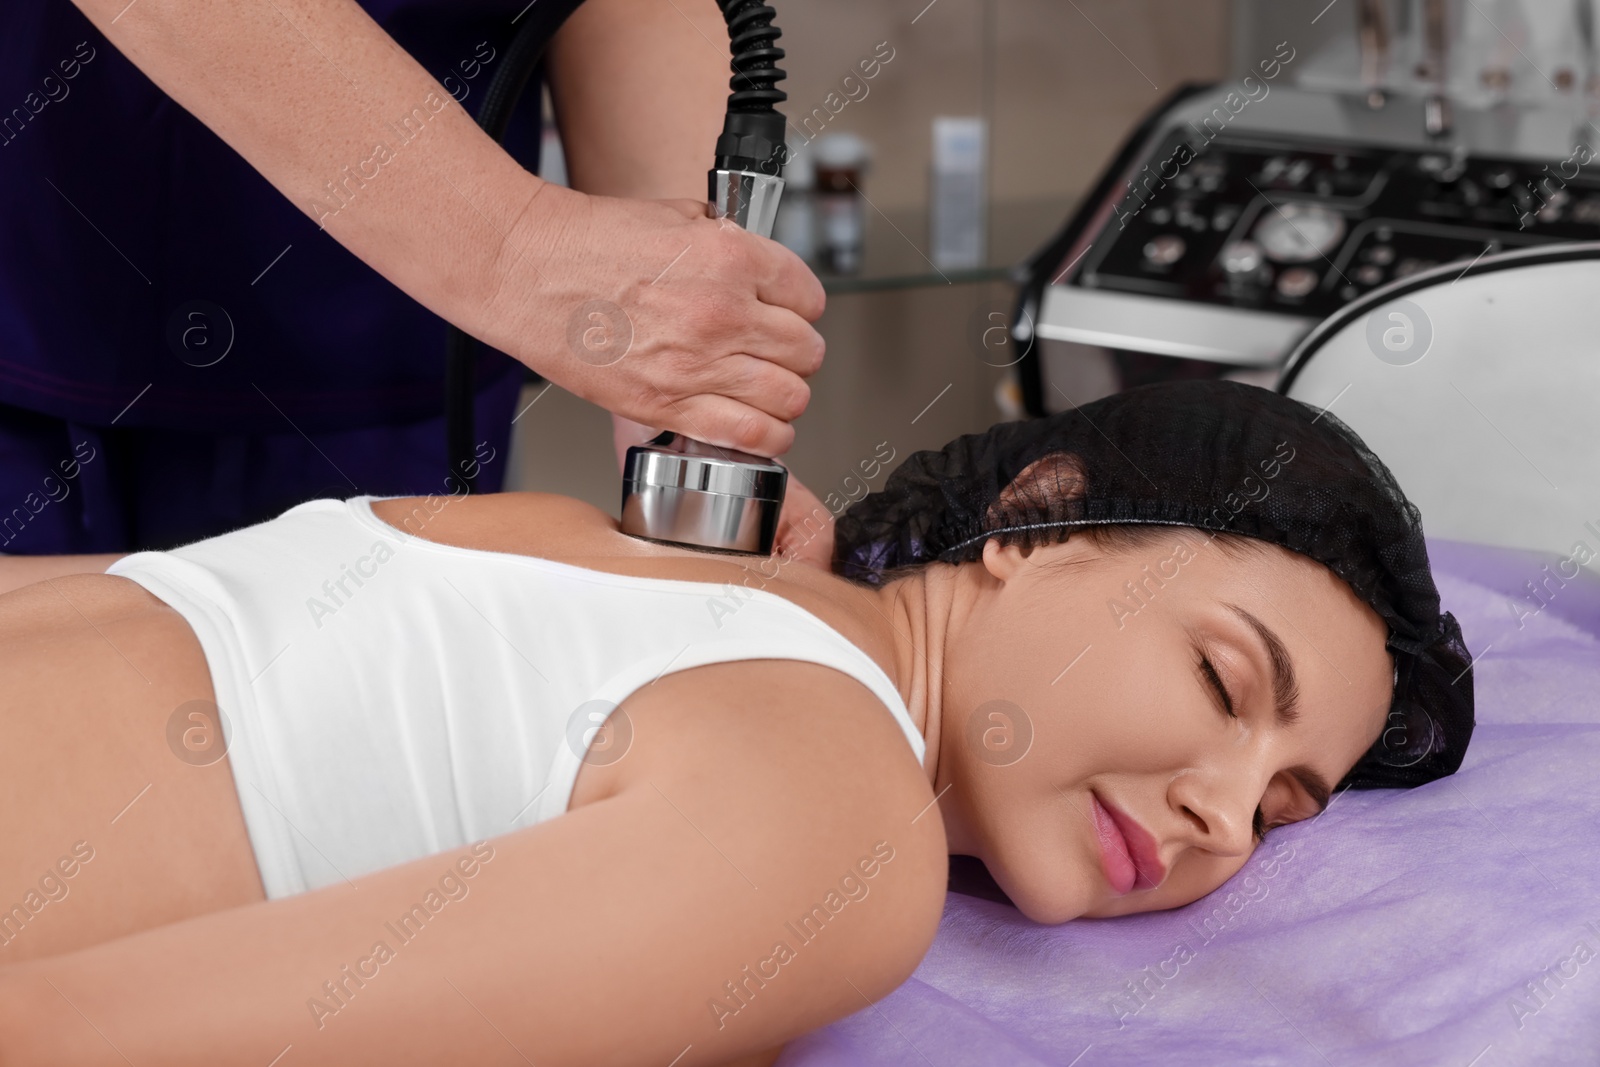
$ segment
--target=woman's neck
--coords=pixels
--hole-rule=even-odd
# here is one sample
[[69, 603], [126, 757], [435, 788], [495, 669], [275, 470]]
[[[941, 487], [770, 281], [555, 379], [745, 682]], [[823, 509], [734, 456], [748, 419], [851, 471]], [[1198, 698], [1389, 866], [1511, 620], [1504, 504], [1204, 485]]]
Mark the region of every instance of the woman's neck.
[[975, 855], [969, 798], [961, 795], [957, 769], [943, 759], [946, 733], [961, 729], [958, 686], [951, 674], [962, 638], [961, 622], [974, 609], [979, 590], [971, 579], [973, 569], [935, 562], [868, 595], [876, 600], [862, 618], [876, 629], [893, 665], [890, 675], [925, 743], [924, 770], [935, 796], [951, 853]]
[[874, 617], [865, 619], [880, 635], [884, 647], [888, 649], [893, 666], [890, 675], [925, 743], [924, 768], [931, 785], [937, 782], [944, 725], [943, 704], [946, 692], [947, 638], [958, 586], [955, 580], [958, 568], [934, 563], [870, 593]]

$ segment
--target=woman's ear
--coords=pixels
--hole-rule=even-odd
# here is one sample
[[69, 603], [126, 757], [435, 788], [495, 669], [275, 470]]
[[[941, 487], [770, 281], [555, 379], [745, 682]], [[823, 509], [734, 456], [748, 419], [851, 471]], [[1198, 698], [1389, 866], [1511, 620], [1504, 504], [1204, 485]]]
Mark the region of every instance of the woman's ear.
[[992, 537], [985, 540], [982, 556], [982, 564], [992, 577], [1002, 582], [1009, 580], [1027, 566], [1027, 558], [1032, 550], [1032, 546], [1022, 543], [1002, 544], [1001, 539], [997, 537]]

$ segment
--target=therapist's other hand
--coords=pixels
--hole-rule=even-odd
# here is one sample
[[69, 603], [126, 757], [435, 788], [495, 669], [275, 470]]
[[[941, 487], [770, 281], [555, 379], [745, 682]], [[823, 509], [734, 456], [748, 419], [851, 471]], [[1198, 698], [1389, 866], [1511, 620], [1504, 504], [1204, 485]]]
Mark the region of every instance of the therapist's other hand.
[[834, 544], [834, 516], [813, 493], [800, 482], [791, 471], [787, 480], [784, 504], [780, 513], [778, 530], [775, 539], [775, 551], [786, 559], [796, 560], [830, 572]]
[[820, 368], [826, 345], [811, 323], [821, 316], [826, 301], [821, 283], [800, 258], [777, 242], [745, 231], [730, 221], [711, 218], [705, 202], [686, 199], [642, 200], [590, 195], [545, 183], [504, 244], [497, 273], [498, 289], [488, 302], [486, 339], [564, 388], [628, 420], [659, 429], [672, 429], [704, 442], [772, 457], [789, 450], [795, 433], [789, 423], [806, 409], [811, 393], [804, 379]]

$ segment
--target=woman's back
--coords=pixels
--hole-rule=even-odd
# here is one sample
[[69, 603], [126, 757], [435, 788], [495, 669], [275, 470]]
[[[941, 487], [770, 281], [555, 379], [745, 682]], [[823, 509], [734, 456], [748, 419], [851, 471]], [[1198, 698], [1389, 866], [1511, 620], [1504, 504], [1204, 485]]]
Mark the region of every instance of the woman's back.
[[313, 500], [269, 522], [173, 551], [126, 557], [110, 571], [133, 579], [182, 613], [197, 633], [229, 731], [229, 757], [267, 897], [291, 895], [541, 822], [617, 787], [636, 739], [628, 699], [669, 673], [756, 659], [762, 666], [698, 683], [732, 685], [758, 716], [776, 680], [771, 660], [799, 660], [844, 672], [867, 688], [861, 707], [887, 707], [918, 760], [924, 756], [923, 736], [883, 668], [819, 615], [851, 630], [856, 620], [838, 601], [851, 587], [820, 572], [738, 557], [706, 555], [627, 539], [598, 511], [562, 498], [515, 493], [498, 497]]
[[[0, 1034], [21, 1059], [64, 1057], [101, 1039], [55, 992], [63, 987], [127, 1049], [189, 1062], [224, 1062], [221, 1046], [252, 1060], [268, 1043], [316, 1063], [494, 1061], [509, 1040], [554, 1062], [722, 1062], [774, 1046], [885, 995], [913, 971], [936, 931], [945, 889], [946, 838], [930, 785], [902, 722], [870, 688], [871, 660], [858, 652], [848, 672], [804, 660], [740, 659], [666, 672], [622, 700], [635, 735], [624, 759], [582, 764], [565, 815], [514, 827], [517, 810], [487, 813], [508, 823], [487, 839], [362, 874], [336, 870], [334, 884], [265, 904], [255, 880], [258, 839], [231, 802], [264, 805], [302, 848], [315, 852], [352, 827], [403, 849], [407, 822], [444, 836], [467, 831], [370, 805], [359, 784], [406, 782], [425, 746], [404, 732], [385, 739], [383, 723], [410, 725], [362, 682], [415, 675], [425, 651], [449, 669], [462, 645], [510, 646], [472, 611], [375, 621], [381, 660], [341, 661], [337, 626], [360, 618], [404, 556], [364, 551], [388, 531], [371, 526], [345, 566], [281, 593], [305, 624], [304, 646], [243, 663], [216, 662], [183, 615], [122, 576], [90, 575], [37, 583], [0, 598], [0, 666], [8, 675], [0, 772], [15, 819], [0, 839], [0, 872], [46, 871], [78, 837], [69, 924], [59, 904], [22, 923], [0, 968]], [[742, 584], [741, 562], [630, 542], [597, 511], [555, 497], [452, 499], [419, 532], [472, 547], [577, 559], [571, 546], [590, 546], [653, 578]], [[311, 715], [287, 708], [294, 729], [278, 738], [332, 777], [323, 807], [274, 811], [262, 784], [230, 772], [249, 746], [249, 725], [236, 722], [229, 757], [189, 750], [190, 710], [219, 673], [260, 685], [286, 667]], [[469, 796], [482, 777], [449, 729], [440, 734], [449, 781], [430, 783]], [[364, 739], [393, 740], [400, 756], [338, 750], [347, 733], [335, 720], [371, 727]], [[174, 1033], [153, 1005], [191, 1003], [209, 1023]], [[268, 552], [255, 560], [256, 592], [294, 568]], [[837, 581], [820, 573], [775, 579], [768, 590]], [[723, 628], [762, 618], [761, 598], [744, 602]], [[381, 501], [382, 517], [399, 523], [418, 500]], [[594, 1027], [596, 1004], [620, 1013], [627, 1027]], [[433, 633], [444, 645], [396, 644], [405, 629]], [[316, 670], [291, 666], [302, 651], [326, 658]], [[559, 609], [534, 602], [529, 617], [560, 618]], [[353, 705], [318, 692], [319, 684], [342, 687]], [[441, 1024], [439, 1011], [466, 1011], [459, 1026]], [[697, 588], [692, 611], [713, 619]], [[264, 1006], [247, 1020], [227, 1006]], [[533, 669], [513, 651], [499, 661]]]

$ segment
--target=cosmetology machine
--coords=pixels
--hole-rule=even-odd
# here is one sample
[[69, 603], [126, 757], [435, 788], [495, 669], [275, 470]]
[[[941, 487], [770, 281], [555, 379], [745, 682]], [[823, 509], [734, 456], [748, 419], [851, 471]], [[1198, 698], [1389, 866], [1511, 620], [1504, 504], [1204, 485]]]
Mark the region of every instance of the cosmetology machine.
[[1596, 37], [1600, 0], [1351, 0], [1358, 32], [1314, 46], [1317, 29], [1301, 20], [1234, 82], [1181, 88], [1156, 108], [1132, 134], [1060, 233], [1015, 272], [1020, 291], [1010, 324], [1024, 409], [1033, 416], [1059, 411], [1125, 388], [1175, 377], [1228, 376], [1272, 387], [1292, 349], [1318, 322], [1378, 287], [1433, 267], [1552, 243], [1600, 240], [1600, 172], [1589, 165], [1600, 142], [1600, 75]]
[[[787, 483], [787, 469], [771, 459], [708, 444], [668, 431], [626, 452], [620, 528], [635, 537], [708, 550], [769, 555], [773, 548]], [[782, 32], [773, 24], [774, 10], [759, 0], [718, 0], [730, 32], [733, 78], [724, 129], [715, 146], [715, 162], [708, 174], [711, 212], [761, 236], [771, 236], [783, 187], [782, 168], [786, 160], [785, 119], [773, 106], [787, 98], [775, 85], [786, 75], [774, 64], [786, 54], [774, 43]], [[486, 93], [477, 121], [498, 141], [542, 53], [543, 46], [572, 8], [535, 3]], [[449, 469], [471, 489], [473, 421], [473, 340], [452, 327], [447, 358], [446, 410]]]

